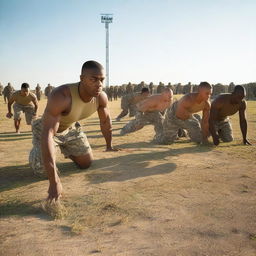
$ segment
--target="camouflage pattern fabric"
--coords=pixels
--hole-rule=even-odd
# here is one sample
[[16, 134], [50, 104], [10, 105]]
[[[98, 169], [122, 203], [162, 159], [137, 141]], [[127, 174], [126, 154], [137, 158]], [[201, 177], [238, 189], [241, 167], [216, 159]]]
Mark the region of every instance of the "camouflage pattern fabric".
[[129, 117], [131, 117], [135, 116], [137, 112], [137, 108], [135, 104], [130, 104], [129, 107]]
[[158, 111], [150, 112], [143, 113], [138, 111], [136, 115], [134, 120], [132, 120], [124, 126], [121, 130], [120, 134], [123, 135], [129, 133], [134, 132], [141, 129], [146, 125], [152, 124], [154, 127], [156, 133], [160, 133], [162, 132], [164, 116]]
[[163, 124], [163, 128], [161, 133], [157, 133], [154, 139], [155, 142], [159, 144], [171, 144], [177, 139], [178, 135], [178, 131], [180, 128], [183, 129], [187, 130], [189, 136], [192, 142], [201, 143], [202, 139], [201, 126], [200, 121], [201, 117], [198, 115], [192, 115], [190, 119], [184, 120], [178, 119], [176, 116], [177, 102], [175, 102], [168, 110], [165, 117]]
[[224, 142], [229, 142], [233, 141], [232, 127], [230, 122], [229, 118], [226, 119], [222, 121], [219, 121], [215, 123], [215, 129], [218, 134], [220, 139]]
[[26, 123], [29, 125], [31, 124], [32, 120], [35, 116], [34, 107], [31, 105], [23, 105], [16, 103], [15, 102], [13, 106], [14, 114], [14, 120], [20, 120], [23, 113], [25, 114]]
[[[58, 133], [53, 137], [54, 141], [56, 147], [59, 147], [62, 153], [67, 158], [72, 155], [73, 156], [77, 156], [84, 155], [88, 154], [91, 150], [91, 148], [86, 136], [81, 130], [80, 126], [76, 125], [76, 126], [70, 128], [60, 133]], [[30, 165], [33, 170], [35, 175], [46, 176], [43, 166], [42, 158], [41, 145], [42, 120], [43, 119], [37, 119], [32, 122], [32, 130], [33, 138], [32, 142], [33, 146], [29, 156], [29, 161]]]

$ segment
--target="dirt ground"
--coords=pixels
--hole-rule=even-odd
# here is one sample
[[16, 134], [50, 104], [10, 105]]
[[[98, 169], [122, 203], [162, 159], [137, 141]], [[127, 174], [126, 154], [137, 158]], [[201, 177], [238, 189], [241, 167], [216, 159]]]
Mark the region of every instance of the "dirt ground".
[[[47, 195], [48, 181], [35, 177], [28, 165], [28, 155], [31, 148], [31, 134], [30, 127], [25, 125], [23, 118], [21, 129], [22, 133], [18, 135], [14, 133], [13, 121], [5, 118], [7, 107], [1, 96], [0, 103], [0, 219], [0, 255], [38, 256], [43, 255], [61, 255], [152, 256], [170, 256], [174, 255], [189, 256], [205, 255], [212, 256], [231, 255], [256, 256], [256, 111], [256, 102], [248, 102], [248, 138], [255, 146], [243, 146], [237, 114], [231, 118], [233, 124], [235, 140], [231, 143], [221, 143], [219, 147], [195, 145], [184, 137], [169, 147], [152, 144], [153, 126], [148, 126], [135, 133], [124, 136], [119, 136], [120, 128], [131, 119], [126, 118], [119, 122], [113, 122], [113, 144], [122, 150], [118, 152], [104, 152], [105, 144], [100, 131], [97, 114], [82, 123], [93, 150], [95, 159], [93, 165], [87, 170], [80, 170], [69, 160], [65, 159], [58, 153], [58, 164], [64, 189], [59, 215], [53, 218], [42, 208]], [[120, 111], [120, 101], [110, 103], [110, 110], [114, 118]], [[40, 113], [42, 113], [46, 102], [45, 98], [40, 103]]]

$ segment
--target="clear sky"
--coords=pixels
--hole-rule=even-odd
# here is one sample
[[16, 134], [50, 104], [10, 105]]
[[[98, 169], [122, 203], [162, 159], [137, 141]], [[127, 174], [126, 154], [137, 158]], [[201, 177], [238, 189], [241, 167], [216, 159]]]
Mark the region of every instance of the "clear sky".
[[219, 83], [228, 84], [232, 81], [236, 84], [256, 81], [256, 0], [104, 0], [0, 0], [0, 82], [5, 85], [9, 82], [19, 89], [22, 82], [28, 82], [33, 89], [38, 82], [43, 88], [49, 83], [55, 86], [71, 82], [79, 81], [80, 70], [83, 62], [93, 59], [98, 61], [105, 66], [105, 27], [100, 21], [100, 13], [114, 13], [113, 22], [110, 26], [110, 84], [117, 85], [129, 82], [138, 83], [142, 81], [149, 82], [180, 83], [207, 81], [211, 83]]

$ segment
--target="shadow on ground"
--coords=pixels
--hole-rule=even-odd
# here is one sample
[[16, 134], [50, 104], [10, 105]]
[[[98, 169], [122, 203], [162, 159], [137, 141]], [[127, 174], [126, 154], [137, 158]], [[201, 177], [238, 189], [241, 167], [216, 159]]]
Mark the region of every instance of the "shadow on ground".
[[23, 132], [19, 134], [15, 133], [10, 133], [4, 132], [6, 133], [0, 133], [0, 142], [3, 141], [14, 141], [30, 139], [32, 138], [32, 133], [30, 132]]
[[21, 187], [29, 184], [37, 182], [42, 180], [42, 178], [36, 177], [34, 175], [32, 170], [29, 165], [21, 165], [15, 166], [17, 165], [13, 166], [9, 166], [1, 167], [0, 170], [0, 178], [1, 182], [0, 187], [0, 192], [17, 188], [17, 187]]
[[[171, 157], [176, 156], [181, 154], [209, 152], [212, 148], [204, 146], [195, 146], [187, 145], [189, 146], [176, 149], [170, 149], [165, 147], [165, 151], [160, 151], [151, 150], [150, 152], [142, 153], [135, 153], [119, 156], [108, 158], [94, 160], [93, 164], [89, 169], [85, 170], [80, 170], [86, 172], [85, 178], [93, 184], [115, 181], [124, 181], [134, 179], [141, 177], [145, 177], [154, 175], [158, 175], [173, 172], [176, 168], [176, 164], [172, 162]], [[74, 173], [74, 163], [62, 163], [57, 166], [60, 168], [62, 176], [66, 176]], [[132, 147], [137, 146], [137, 148], [145, 147], [152, 148], [151, 144], [142, 142], [143, 143], [129, 143], [122, 146]], [[154, 161], [158, 161], [156, 165], [154, 165]], [[155, 166], [149, 166], [150, 164]], [[76, 173], [79, 170], [75, 170]]]
[[40, 218], [46, 219], [50, 219], [45, 213], [42, 208], [40, 202], [41, 204], [41, 200], [39, 200], [31, 202], [24, 202], [17, 200], [18, 201], [13, 201], [2, 203], [0, 203], [0, 218], [6, 217], [9, 216], [21, 216], [36, 215], [40, 215]]

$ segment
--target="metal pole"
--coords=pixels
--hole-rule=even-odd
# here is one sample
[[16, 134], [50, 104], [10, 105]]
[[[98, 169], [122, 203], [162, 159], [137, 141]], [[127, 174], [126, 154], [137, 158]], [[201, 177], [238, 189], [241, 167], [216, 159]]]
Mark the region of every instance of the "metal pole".
[[106, 87], [109, 87], [109, 23], [105, 23], [106, 33]]

